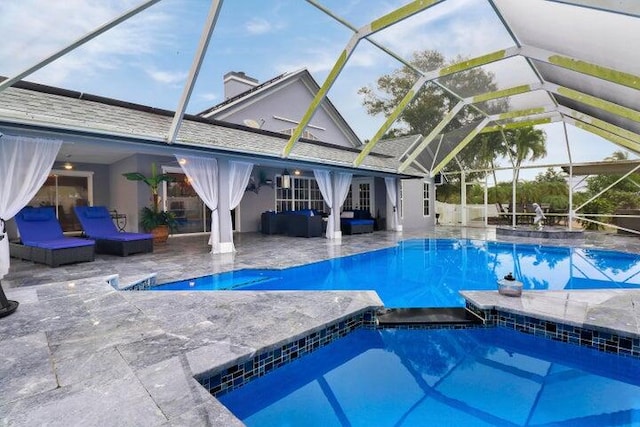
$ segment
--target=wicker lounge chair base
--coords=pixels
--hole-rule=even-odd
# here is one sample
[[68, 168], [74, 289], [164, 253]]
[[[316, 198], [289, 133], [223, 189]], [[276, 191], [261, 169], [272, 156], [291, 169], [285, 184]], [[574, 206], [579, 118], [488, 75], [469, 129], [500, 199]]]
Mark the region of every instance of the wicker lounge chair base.
[[74, 211], [77, 218], [81, 224], [85, 235], [96, 241], [96, 252], [102, 254], [109, 254], [121, 256], [127, 256], [131, 254], [153, 252], [153, 235], [146, 233], [138, 233], [122, 232], [117, 229], [112, 220], [111, 215], [107, 208], [103, 206], [75, 206]]
[[131, 254], [142, 253], [149, 253], [153, 252], [153, 239], [125, 240], [116, 240], [96, 238], [96, 252], [100, 254], [108, 254], [121, 256], [125, 257]]
[[41, 248], [32, 246], [27, 246], [16, 243], [10, 243], [10, 255], [15, 258], [21, 259], [44, 264], [53, 267], [57, 267], [61, 265], [82, 262], [87, 262], [94, 261], [95, 257], [95, 247], [92, 245], [64, 248], [54, 249]]

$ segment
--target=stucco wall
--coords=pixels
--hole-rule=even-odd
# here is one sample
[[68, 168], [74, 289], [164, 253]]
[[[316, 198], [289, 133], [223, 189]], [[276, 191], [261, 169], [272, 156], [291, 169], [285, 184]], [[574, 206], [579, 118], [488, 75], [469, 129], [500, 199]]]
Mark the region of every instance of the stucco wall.
[[[236, 231], [245, 232], [255, 232], [260, 231], [260, 222], [262, 212], [275, 209], [275, 193], [273, 185], [269, 185], [261, 184], [256, 192], [252, 191], [246, 191], [240, 204], [239, 209], [240, 223], [236, 227]], [[256, 183], [260, 182], [261, 171], [265, 178], [275, 182], [275, 174], [281, 172], [281, 169], [267, 168], [257, 166], [252, 170], [252, 175]]]
[[[127, 215], [127, 220], [126, 231], [136, 232], [142, 231], [139, 225], [139, 213], [142, 207], [151, 205], [151, 194], [147, 185], [141, 182], [127, 180], [122, 173], [135, 172], [140, 172], [146, 175], [150, 175], [151, 171], [151, 165], [154, 161], [158, 169], [158, 173], [161, 173], [161, 165], [175, 163], [175, 159], [172, 157], [148, 155], [144, 154], [137, 154], [114, 163], [109, 166], [109, 174], [111, 208]], [[95, 186], [100, 185], [94, 182]]]
[[404, 231], [431, 230], [435, 228], [435, 220], [434, 191], [432, 183], [430, 183], [430, 215], [425, 217], [423, 214], [423, 180], [417, 179], [413, 180], [402, 180], [403, 196], [402, 222]]
[[[242, 111], [216, 116], [218, 119], [243, 125], [243, 120], [250, 119], [260, 122], [263, 120], [262, 129], [280, 132], [286, 129], [295, 128], [298, 124], [273, 118], [276, 116], [299, 121], [313, 99], [313, 95], [301, 81], [295, 81], [275, 92], [270, 93], [268, 97], [256, 98], [253, 103], [244, 106]], [[310, 124], [324, 129], [308, 127], [309, 131], [315, 135], [319, 140], [342, 146], [352, 147], [353, 146], [335, 124], [331, 117], [323, 108], [319, 108], [312, 119]]]

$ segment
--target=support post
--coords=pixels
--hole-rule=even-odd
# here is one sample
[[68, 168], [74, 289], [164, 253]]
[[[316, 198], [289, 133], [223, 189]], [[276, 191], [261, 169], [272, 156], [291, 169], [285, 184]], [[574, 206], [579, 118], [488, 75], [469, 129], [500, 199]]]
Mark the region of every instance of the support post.
[[17, 301], [8, 300], [3, 290], [1, 282], [0, 283], [0, 318], [7, 316], [15, 312], [19, 305]]

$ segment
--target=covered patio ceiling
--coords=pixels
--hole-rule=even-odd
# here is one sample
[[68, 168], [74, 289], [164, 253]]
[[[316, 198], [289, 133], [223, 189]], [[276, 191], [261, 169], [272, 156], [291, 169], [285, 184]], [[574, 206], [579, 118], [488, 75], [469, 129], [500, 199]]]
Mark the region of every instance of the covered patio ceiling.
[[[313, 6], [353, 31], [353, 35], [340, 54], [316, 96], [281, 152], [283, 160], [289, 158], [319, 105], [337, 79], [361, 41], [367, 41], [415, 71], [416, 79], [413, 86], [352, 162], [352, 167], [361, 167], [378, 142], [394, 124], [402, 112], [425, 85], [434, 85], [454, 95], [459, 101], [429, 134], [419, 139], [404, 153], [398, 168], [400, 174], [417, 163], [432, 176], [436, 175], [478, 134], [525, 126], [562, 122], [599, 136], [633, 153], [640, 153], [640, 50], [634, 48], [640, 44], [640, 4], [634, 1], [584, 0], [487, 0], [511, 41], [509, 46], [433, 70], [420, 70], [411, 65], [408, 60], [385, 46], [379, 36], [420, 14], [437, 14], [440, 7], [453, 0], [414, 0], [360, 27], [356, 27], [316, 0], [306, 0]], [[223, 4], [222, 0], [213, 0], [183, 93], [165, 137], [167, 144], [175, 142], [183, 122], [185, 111]], [[38, 69], [159, 1], [151, 0], [113, 20], [32, 67], [0, 83], [0, 92]], [[498, 91], [480, 87], [465, 92], [453, 86], [451, 77], [477, 67], [494, 75]], [[479, 112], [483, 119], [445, 135], [441, 132], [453, 118], [469, 109]]]

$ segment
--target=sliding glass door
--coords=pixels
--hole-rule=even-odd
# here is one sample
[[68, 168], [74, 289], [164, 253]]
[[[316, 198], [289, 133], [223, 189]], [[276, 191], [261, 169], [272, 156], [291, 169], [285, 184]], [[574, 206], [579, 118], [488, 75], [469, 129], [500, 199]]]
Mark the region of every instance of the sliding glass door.
[[181, 168], [169, 167], [163, 167], [163, 173], [167, 173], [174, 178], [173, 182], [165, 183], [163, 193], [163, 209], [175, 214], [178, 224], [177, 234], [195, 233], [202, 232], [210, 232], [210, 226], [211, 211], [203, 202], [197, 194]]
[[45, 183], [40, 189], [34, 198], [30, 201], [29, 206], [39, 207], [42, 206], [55, 206], [56, 214], [64, 232], [82, 231], [73, 211], [73, 207], [78, 206], [93, 205], [93, 172], [68, 171], [60, 170], [52, 170]]

